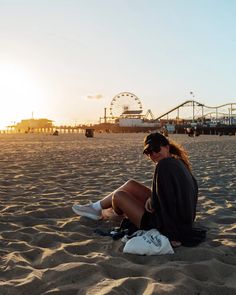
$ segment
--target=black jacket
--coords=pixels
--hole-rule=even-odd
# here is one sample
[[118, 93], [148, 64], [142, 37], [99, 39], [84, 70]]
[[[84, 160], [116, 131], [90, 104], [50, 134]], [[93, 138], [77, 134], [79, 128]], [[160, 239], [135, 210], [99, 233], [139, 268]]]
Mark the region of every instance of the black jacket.
[[152, 205], [155, 211], [155, 221], [158, 229], [171, 240], [183, 241], [191, 231], [195, 217], [198, 194], [198, 186], [196, 181], [192, 174], [189, 171], [181, 160], [173, 158], [165, 158], [158, 163], [156, 167], [153, 179], [152, 192]]

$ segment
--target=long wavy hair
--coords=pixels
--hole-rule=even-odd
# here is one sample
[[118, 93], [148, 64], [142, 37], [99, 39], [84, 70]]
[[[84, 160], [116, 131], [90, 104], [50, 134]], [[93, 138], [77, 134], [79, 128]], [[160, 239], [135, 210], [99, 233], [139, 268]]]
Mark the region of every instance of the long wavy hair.
[[187, 152], [182, 145], [179, 144], [172, 140], [168, 140], [169, 142], [169, 151], [171, 155], [172, 155], [176, 158], [182, 160], [185, 165], [190, 172], [191, 172], [192, 169], [191, 164], [189, 160], [189, 157]]

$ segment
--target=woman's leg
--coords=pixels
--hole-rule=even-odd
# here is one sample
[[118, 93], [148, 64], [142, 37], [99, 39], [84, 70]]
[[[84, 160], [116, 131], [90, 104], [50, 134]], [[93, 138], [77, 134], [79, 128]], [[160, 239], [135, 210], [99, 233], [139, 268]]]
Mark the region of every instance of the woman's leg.
[[144, 205], [131, 194], [126, 191], [118, 190], [120, 191], [117, 191], [113, 194], [112, 203], [113, 210], [119, 215], [120, 215], [124, 214], [131, 222], [139, 228], [140, 226], [141, 220], [143, 215], [145, 211], [145, 209]]
[[102, 209], [107, 209], [112, 207], [112, 199], [115, 193], [116, 193], [120, 191], [128, 193], [129, 195], [133, 197], [133, 199], [137, 201], [140, 205], [144, 207], [147, 199], [151, 196], [151, 190], [142, 184], [134, 180], [128, 180], [126, 183], [111, 193], [107, 196], [103, 198], [100, 202]]
[[139, 225], [142, 215], [143, 215], [146, 201], [151, 195], [151, 190], [145, 186], [133, 180], [129, 180], [123, 185], [108, 195], [100, 201], [90, 204], [83, 205], [75, 204], [72, 206], [72, 210], [77, 214], [81, 216], [85, 216], [95, 220], [98, 220], [102, 218], [102, 209], [113, 208], [117, 214], [125, 214], [135, 225]]

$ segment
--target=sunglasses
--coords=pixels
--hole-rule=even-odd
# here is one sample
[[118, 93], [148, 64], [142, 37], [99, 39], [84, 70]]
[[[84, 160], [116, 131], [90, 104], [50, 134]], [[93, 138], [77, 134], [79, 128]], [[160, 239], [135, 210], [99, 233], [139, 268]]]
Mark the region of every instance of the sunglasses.
[[149, 147], [144, 150], [143, 153], [148, 156], [151, 155], [152, 155], [153, 152], [157, 152], [156, 153], [160, 152], [161, 148], [160, 146], [158, 147], [149, 146]]

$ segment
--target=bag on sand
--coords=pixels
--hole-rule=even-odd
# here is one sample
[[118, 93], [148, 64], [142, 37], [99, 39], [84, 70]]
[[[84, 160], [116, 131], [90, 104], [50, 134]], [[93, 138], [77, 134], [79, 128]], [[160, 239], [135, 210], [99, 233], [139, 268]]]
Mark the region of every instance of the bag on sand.
[[126, 243], [124, 247], [123, 252], [126, 253], [144, 255], [155, 255], [170, 254], [174, 254], [173, 248], [172, 247], [167, 237], [163, 236], [157, 229], [152, 229], [148, 231], [140, 230], [134, 233]]

